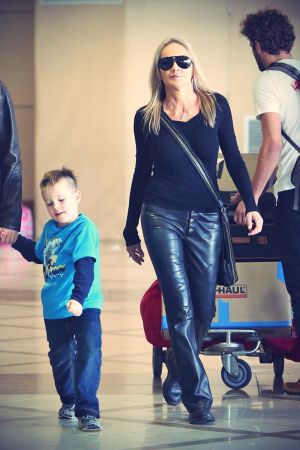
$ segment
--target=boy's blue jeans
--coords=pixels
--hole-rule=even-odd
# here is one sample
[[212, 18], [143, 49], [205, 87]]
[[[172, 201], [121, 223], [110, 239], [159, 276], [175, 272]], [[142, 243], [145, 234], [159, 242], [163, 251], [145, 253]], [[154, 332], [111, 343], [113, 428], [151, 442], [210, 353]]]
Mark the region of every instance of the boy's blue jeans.
[[76, 417], [80, 417], [84, 415], [92, 415], [99, 418], [99, 402], [97, 396], [97, 391], [99, 386], [102, 357], [101, 350], [101, 331], [100, 310], [93, 308], [83, 310], [82, 316], [59, 319], [45, 319], [46, 332], [50, 350], [48, 354], [52, 368], [56, 389], [63, 404], [75, 404], [75, 413]]

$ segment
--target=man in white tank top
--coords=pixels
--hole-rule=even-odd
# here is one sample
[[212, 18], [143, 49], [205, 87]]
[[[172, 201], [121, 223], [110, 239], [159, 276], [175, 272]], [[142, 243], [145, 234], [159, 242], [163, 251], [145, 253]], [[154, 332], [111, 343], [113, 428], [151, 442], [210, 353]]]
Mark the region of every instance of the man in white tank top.
[[[255, 83], [254, 88], [254, 101], [257, 118], [261, 121], [263, 140], [259, 153], [256, 170], [252, 182], [255, 200], [258, 200], [273, 173], [277, 170], [277, 178], [274, 189], [277, 200], [276, 219], [280, 236], [282, 262], [287, 289], [290, 295], [297, 335], [300, 340], [300, 205], [294, 205], [295, 187], [291, 180], [292, 172], [300, 155], [287, 140], [282, 137], [281, 128], [300, 147], [300, 83], [287, 74], [276, 70], [267, 70], [270, 65], [276, 62], [289, 64], [300, 71], [300, 61], [292, 58], [291, 51], [295, 38], [294, 28], [287, 17], [277, 10], [268, 8], [253, 14], [249, 14], [241, 24], [241, 34], [249, 39], [253, 54], [261, 73]], [[300, 379], [296, 382], [289, 382], [283, 384], [286, 392], [300, 394]], [[238, 223], [244, 223], [244, 206], [241, 202], [236, 211], [235, 218]]]

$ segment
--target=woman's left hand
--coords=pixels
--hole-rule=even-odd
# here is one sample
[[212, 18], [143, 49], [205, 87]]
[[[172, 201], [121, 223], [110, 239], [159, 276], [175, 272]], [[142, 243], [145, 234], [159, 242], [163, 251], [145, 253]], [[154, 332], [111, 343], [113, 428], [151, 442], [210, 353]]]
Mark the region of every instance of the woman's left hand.
[[251, 236], [260, 233], [262, 230], [263, 223], [263, 219], [259, 212], [257, 211], [251, 211], [246, 214], [246, 224], [249, 232], [247, 236]]

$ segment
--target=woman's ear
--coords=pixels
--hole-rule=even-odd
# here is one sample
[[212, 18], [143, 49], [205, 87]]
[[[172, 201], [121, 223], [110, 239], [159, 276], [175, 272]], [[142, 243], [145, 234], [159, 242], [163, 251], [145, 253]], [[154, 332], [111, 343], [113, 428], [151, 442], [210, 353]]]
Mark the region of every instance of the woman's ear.
[[195, 70], [194, 69], [194, 65], [192, 68], [191, 81], [192, 85], [194, 82], [194, 74]]

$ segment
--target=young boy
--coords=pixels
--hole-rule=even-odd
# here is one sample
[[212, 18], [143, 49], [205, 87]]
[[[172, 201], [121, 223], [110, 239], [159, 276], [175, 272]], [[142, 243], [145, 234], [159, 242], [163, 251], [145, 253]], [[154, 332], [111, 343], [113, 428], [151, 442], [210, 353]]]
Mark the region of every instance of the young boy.
[[40, 184], [41, 193], [51, 219], [46, 223], [38, 243], [19, 235], [13, 247], [21, 253], [26, 260], [43, 264], [45, 283], [41, 293], [43, 306], [43, 312], [49, 346], [49, 356], [56, 388], [62, 403], [58, 415], [59, 419], [72, 419], [77, 416], [79, 428], [83, 431], [101, 431], [99, 408], [97, 393], [100, 380], [101, 358], [101, 329], [100, 314], [103, 301], [99, 277], [99, 236], [95, 224], [86, 216], [78, 211], [81, 196], [74, 173], [68, 168], [46, 172]]

